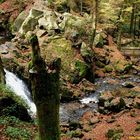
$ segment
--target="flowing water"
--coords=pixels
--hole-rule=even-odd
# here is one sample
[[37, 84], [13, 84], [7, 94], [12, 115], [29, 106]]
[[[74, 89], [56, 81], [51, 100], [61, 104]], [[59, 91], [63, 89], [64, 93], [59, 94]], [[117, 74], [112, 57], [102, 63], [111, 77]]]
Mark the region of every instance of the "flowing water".
[[[140, 84], [140, 78], [136, 76], [132, 76], [124, 79], [114, 78], [109, 78], [97, 79], [95, 82], [96, 87], [97, 87], [95, 92], [80, 100], [75, 102], [66, 103], [62, 103], [60, 107], [60, 118], [61, 122], [66, 122], [71, 121], [78, 120], [83, 114], [84, 113], [88, 111], [96, 111], [98, 107], [98, 99], [101, 93], [108, 90], [110, 91], [113, 90], [120, 88], [127, 82], [133, 82], [138, 84], [139, 86]], [[28, 110], [30, 114], [34, 116], [36, 113], [36, 107], [33, 101], [32, 100], [30, 92], [27, 87], [25, 83], [14, 74], [6, 70], [5, 69], [6, 75], [6, 84], [14, 91], [16, 95], [20, 96], [28, 105], [31, 108]], [[109, 81], [111, 81], [116, 81], [113, 83]]]
[[6, 80], [6, 84], [13, 90], [15, 94], [19, 96], [26, 102], [30, 109], [28, 110], [31, 115], [35, 115], [36, 113], [36, 107], [34, 103], [31, 98], [31, 95], [25, 83], [14, 74], [5, 69], [6, 76], [5, 74]]

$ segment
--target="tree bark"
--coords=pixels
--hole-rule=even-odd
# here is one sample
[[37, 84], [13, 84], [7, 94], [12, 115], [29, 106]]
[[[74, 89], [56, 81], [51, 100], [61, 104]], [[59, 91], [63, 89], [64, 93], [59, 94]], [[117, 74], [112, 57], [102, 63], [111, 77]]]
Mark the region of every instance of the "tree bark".
[[32, 48], [32, 68], [29, 70], [30, 74], [31, 84], [32, 88], [32, 92], [33, 98], [37, 108], [37, 112], [39, 129], [39, 136], [40, 140], [60, 140], [59, 117], [59, 107], [60, 103], [59, 90], [59, 82], [60, 62], [61, 64], [60, 59], [57, 59], [52, 62], [48, 65], [47, 69], [46, 71], [46, 66], [45, 61], [41, 58], [38, 40], [36, 35], [33, 34], [30, 40]]

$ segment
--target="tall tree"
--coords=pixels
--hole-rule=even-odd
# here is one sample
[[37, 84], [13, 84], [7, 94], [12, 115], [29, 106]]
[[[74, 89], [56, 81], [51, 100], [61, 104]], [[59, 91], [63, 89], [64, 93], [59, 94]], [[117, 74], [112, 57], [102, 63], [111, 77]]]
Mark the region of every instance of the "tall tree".
[[41, 57], [39, 45], [37, 37], [35, 34], [32, 34], [30, 38], [30, 42], [32, 47], [32, 65], [30, 71], [29, 69], [30, 75], [32, 90], [32, 92], [33, 98], [37, 108], [37, 112], [39, 129], [39, 136], [40, 140], [60, 140], [59, 121], [59, 107], [60, 103], [59, 92], [59, 81], [60, 63], [61, 63], [59, 58], [54, 60], [54, 61], [47, 64], [47, 68], [46, 70], [46, 65], [44, 60]]

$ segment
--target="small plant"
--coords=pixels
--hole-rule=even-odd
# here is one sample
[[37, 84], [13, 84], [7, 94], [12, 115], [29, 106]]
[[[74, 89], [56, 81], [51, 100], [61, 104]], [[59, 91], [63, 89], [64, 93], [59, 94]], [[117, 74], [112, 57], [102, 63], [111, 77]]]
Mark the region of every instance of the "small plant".
[[29, 131], [25, 129], [16, 128], [9, 126], [8, 126], [5, 132], [7, 136], [11, 136], [9, 137], [17, 139], [22, 139], [26, 140], [30, 139], [31, 135]]
[[106, 135], [106, 137], [110, 138], [108, 139], [116, 140], [120, 140], [122, 136], [123, 130], [124, 129], [109, 129]]

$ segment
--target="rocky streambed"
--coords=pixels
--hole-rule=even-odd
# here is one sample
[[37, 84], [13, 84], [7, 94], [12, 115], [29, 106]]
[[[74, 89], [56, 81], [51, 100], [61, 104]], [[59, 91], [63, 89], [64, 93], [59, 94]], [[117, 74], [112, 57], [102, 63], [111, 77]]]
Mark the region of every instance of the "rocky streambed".
[[62, 122], [77, 121], [82, 117], [84, 113], [90, 111], [94, 112], [98, 112], [99, 111], [100, 113], [107, 114], [114, 112], [119, 112], [125, 109], [131, 109], [134, 107], [139, 108], [140, 106], [140, 98], [139, 100], [140, 94], [140, 80], [139, 76], [129, 75], [131, 76], [126, 76], [119, 78], [114, 78], [108, 77], [104, 78], [96, 79], [95, 83], [96, 87], [96, 91], [83, 98], [77, 102], [62, 103], [60, 111], [61, 116], [61, 120]]

